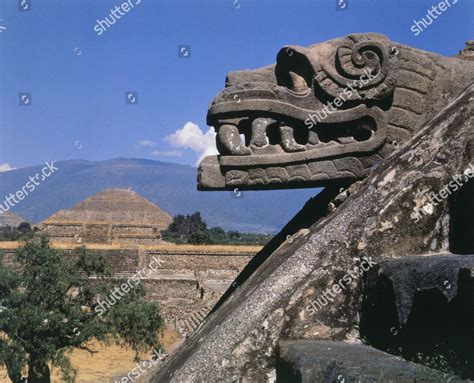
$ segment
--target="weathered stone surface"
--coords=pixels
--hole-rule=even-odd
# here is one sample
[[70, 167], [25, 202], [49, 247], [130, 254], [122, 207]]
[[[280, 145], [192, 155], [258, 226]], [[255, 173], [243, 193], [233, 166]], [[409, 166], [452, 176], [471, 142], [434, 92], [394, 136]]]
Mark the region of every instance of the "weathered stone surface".
[[136, 244], [155, 244], [161, 241], [160, 231], [166, 229], [171, 222], [171, 216], [143, 197], [128, 189], [108, 189], [86, 199], [70, 209], [61, 210], [45, 220], [39, 225], [41, 232], [47, 234], [52, 240], [76, 243]]
[[[444, 296], [448, 302], [452, 301], [458, 294], [458, 283], [465, 277], [469, 278], [474, 270], [474, 255], [461, 256], [445, 255], [436, 255], [434, 256], [411, 257], [383, 262], [368, 272], [368, 282], [366, 286], [367, 294], [370, 294], [370, 290], [382, 279], [389, 280], [392, 285], [395, 298], [395, 304], [400, 324], [405, 324], [411, 312], [416, 293], [428, 290], [436, 290]], [[472, 308], [466, 307], [466, 310], [472, 310]]]
[[431, 383], [436, 382], [443, 383], [447, 381], [453, 382], [461, 380], [421, 365], [409, 362], [397, 357], [364, 345], [339, 342], [300, 340], [296, 341], [286, 341], [279, 344], [279, 353], [276, 365], [276, 383], [339, 383], [350, 382], [373, 383]]
[[199, 167], [198, 186], [200, 190], [245, 189], [262, 189], [323, 186], [362, 179], [369, 173], [371, 167], [397, 149], [415, 134], [448, 103], [474, 81], [474, 64], [471, 60], [472, 44], [468, 45], [458, 58], [445, 57], [399, 44], [380, 34], [355, 34], [306, 47], [296, 46], [283, 47], [278, 54], [276, 64], [258, 69], [228, 73], [225, 89], [216, 96], [209, 108], [207, 120], [217, 131], [217, 147], [221, 155], [205, 158]]
[[[266, 382], [275, 372], [276, 349], [278, 342], [287, 339], [302, 339], [348, 341], [360, 341], [359, 326], [359, 313], [363, 286], [359, 271], [368, 266], [388, 259], [430, 254], [451, 254], [459, 245], [459, 238], [454, 240], [451, 228], [459, 225], [459, 217], [452, 213], [460, 210], [460, 197], [473, 180], [469, 177], [463, 178], [474, 159], [474, 118], [473, 107], [474, 87], [471, 86], [445, 107], [417, 133], [390, 156], [373, 168], [366, 179], [338, 195], [338, 189], [335, 184], [320, 198], [315, 198], [299, 213], [300, 221], [293, 221], [262, 253], [264, 259], [251, 262], [218, 307], [197, 330], [154, 376], [153, 382], [225, 382], [238, 379], [243, 382]], [[460, 184], [435, 201], [430, 201], [430, 193], [441, 193], [455, 176], [460, 176]], [[425, 76], [432, 76], [429, 61], [415, 61], [421, 71], [426, 70]], [[472, 243], [464, 241], [466, 255], [474, 252]], [[320, 305], [324, 293], [328, 299], [328, 290], [334, 292], [330, 299]], [[345, 282], [337, 293], [334, 285]], [[427, 210], [419, 213], [422, 206]]]
[[410, 257], [382, 262], [368, 272], [363, 297], [360, 322], [361, 336], [378, 348], [402, 355], [409, 360], [431, 360], [434, 365], [438, 364], [448, 366], [460, 376], [474, 378], [474, 276], [474, 255], [434, 255], [432, 256]]

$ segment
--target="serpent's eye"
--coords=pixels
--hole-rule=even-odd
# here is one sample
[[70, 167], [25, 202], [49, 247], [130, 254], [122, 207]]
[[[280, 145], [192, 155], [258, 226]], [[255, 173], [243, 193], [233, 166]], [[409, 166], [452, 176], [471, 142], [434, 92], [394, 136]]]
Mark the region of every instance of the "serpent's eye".
[[291, 90], [298, 93], [305, 93], [308, 91], [309, 87], [304, 77], [303, 77], [297, 73], [290, 70], [289, 74], [290, 78], [290, 82], [287, 87]]
[[300, 48], [284, 47], [286, 48], [281, 49], [277, 56], [277, 62], [275, 70], [278, 84], [285, 87], [291, 92], [299, 94], [305, 94], [310, 93], [311, 89], [314, 72], [309, 60]]

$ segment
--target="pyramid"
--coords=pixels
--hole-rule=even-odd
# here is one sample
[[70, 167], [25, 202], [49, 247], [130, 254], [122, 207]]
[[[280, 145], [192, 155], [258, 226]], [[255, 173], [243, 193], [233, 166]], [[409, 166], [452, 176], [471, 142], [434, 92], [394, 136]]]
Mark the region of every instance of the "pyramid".
[[17, 214], [9, 211], [5, 212], [0, 212], [0, 227], [8, 226], [12, 227], [16, 227], [21, 223], [26, 221], [24, 218]]
[[104, 243], [113, 244], [117, 243], [148, 244], [154, 244], [161, 240], [160, 231], [168, 227], [172, 219], [170, 215], [148, 200], [130, 189], [106, 189], [82, 201], [70, 209], [63, 209], [54, 214], [41, 223], [41, 232], [46, 234], [53, 240], [68, 242], [72, 241], [80, 243]]

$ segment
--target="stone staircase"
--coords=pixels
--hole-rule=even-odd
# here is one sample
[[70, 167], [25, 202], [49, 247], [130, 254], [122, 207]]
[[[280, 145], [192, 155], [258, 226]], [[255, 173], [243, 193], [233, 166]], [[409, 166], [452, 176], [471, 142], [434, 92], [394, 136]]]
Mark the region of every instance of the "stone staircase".
[[193, 312], [189, 316], [184, 319], [177, 320], [175, 326], [176, 330], [185, 336], [192, 334], [201, 323], [211, 310], [211, 309], [205, 307]]

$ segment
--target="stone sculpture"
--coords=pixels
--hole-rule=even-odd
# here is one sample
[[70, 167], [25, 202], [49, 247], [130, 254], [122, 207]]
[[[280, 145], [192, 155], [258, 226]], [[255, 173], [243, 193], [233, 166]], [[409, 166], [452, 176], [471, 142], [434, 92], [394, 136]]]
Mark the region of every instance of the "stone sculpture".
[[470, 62], [441, 56], [393, 42], [383, 35], [370, 33], [352, 35], [308, 47], [294, 46], [283, 47], [277, 54], [276, 64], [257, 69], [228, 73], [226, 86], [215, 98], [209, 108], [207, 119], [208, 125], [215, 127], [219, 155], [208, 157], [202, 161], [199, 171], [199, 188], [203, 190], [214, 189], [259, 189], [324, 186], [338, 182], [351, 182], [365, 177], [372, 166], [385, 158], [416, 133], [431, 118], [445, 106], [447, 100], [460, 93], [474, 78], [474, 65]]
[[[197, 330], [152, 378], [151, 382], [355, 382], [455, 382], [474, 378], [474, 220], [474, 65], [471, 44], [455, 58], [444, 57], [396, 43], [376, 33], [352, 35], [305, 48], [290, 45], [279, 52], [276, 65], [255, 70], [229, 73], [225, 88], [209, 107], [208, 123], [216, 128], [219, 155], [205, 158], [199, 167], [198, 186], [201, 190], [262, 189], [325, 186], [324, 190], [307, 202], [298, 214], [250, 262]], [[330, 101], [338, 109], [323, 111]]]

